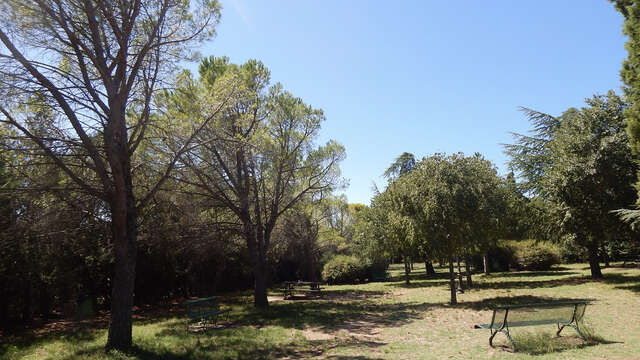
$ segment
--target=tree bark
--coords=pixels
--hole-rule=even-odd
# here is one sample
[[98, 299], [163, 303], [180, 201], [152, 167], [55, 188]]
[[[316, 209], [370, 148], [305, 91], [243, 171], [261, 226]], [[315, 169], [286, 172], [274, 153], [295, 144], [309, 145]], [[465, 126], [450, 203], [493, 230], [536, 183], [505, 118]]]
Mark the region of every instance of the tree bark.
[[249, 248], [253, 265], [254, 285], [254, 306], [257, 308], [268, 308], [267, 287], [267, 273], [266, 254], [261, 239], [259, 239], [260, 234], [254, 234], [255, 238], [255, 243], [251, 244]]
[[105, 142], [107, 155], [113, 178], [113, 189], [110, 201], [112, 238], [115, 257], [114, 272], [114, 279], [112, 285], [111, 308], [111, 317], [108, 334], [106, 349], [129, 350], [132, 345], [132, 308], [134, 300], [134, 296], [136, 261], [137, 215], [136, 202], [133, 192], [133, 187], [125, 117], [125, 103], [117, 98], [110, 101], [110, 107], [114, 112], [109, 124], [105, 128]]
[[38, 301], [38, 311], [43, 319], [45, 320], [49, 319], [51, 313], [52, 303], [52, 298], [45, 284], [41, 283], [40, 286]]
[[432, 262], [428, 261], [425, 260], [425, 264], [426, 274], [429, 276], [434, 276], [436, 273], [434, 268]]
[[458, 284], [457, 291], [461, 293], [464, 293], [464, 288], [462, 274], [460, 260], [458, 256], [457, 261], [458, 279]]
[[455, 276], [454, 271], [453, 260], [450, 256], [449, 261], [449, 270], [450, 292], [450, 304], [453, 305], [457, 304], [456, 286], [455, 281]]
[[608, 254], [604, 245], [603, 243], [601, 246], [601, 248], [602, 256], [605, 264], [604, 268], [609, 268], [610, 266], [610, 262]]
[[589, 261], [591, 273], [591, 278], [595, 279], [599, 279], [603, 277], [600, 266], [599, 262], [598, 251], [598, 246], [596, 245], [591, 245], [588, 250], [589, 257]]
[[409, 258], [405, 256], [404, 259], [405, 277], [405, 282], [406, 284], [410, 284], [410, 271], [411, 273], [410, 264]]
[[467, 258], [465, 258], [465, 269], [467, 282], [467, 286], [468, 288], [472, 288], [473, 287], [471, 270], [470, 268], [469, 259]]
[[23, 291], [21, 315], [23, 323], [30, 323], [32, 319], [32, 295], [31, 282], [28, 278], [23, 283]]
[[8, 283], [0, 280], [0, 330], [9, 328], [8, 307], [9, 303], [8, 302]]
[[260, 264], [254, 267], [254, 306], [257, 308], [267, 308], [269, 304], [268, 305], [267, 290], [267, 276], [266, 267], [264, 264]]
[[[106, 349], [128, 350], [132, 345], [132, 309], [134, 297], [135, 274], [136, 260], [137, 214], [133, 194], [130, 186], [123, 195], [117, 196], [112, 205], [112, 233], [115, 253], [114, 276], [111, 299], [111, 317], [108, 334]], [[130, 176], [125, 182], [131, 182]]]
[[485, 253], [483, 256], [483, 268], [485, 276], [490, 274], [490, 269], [488, 255]]

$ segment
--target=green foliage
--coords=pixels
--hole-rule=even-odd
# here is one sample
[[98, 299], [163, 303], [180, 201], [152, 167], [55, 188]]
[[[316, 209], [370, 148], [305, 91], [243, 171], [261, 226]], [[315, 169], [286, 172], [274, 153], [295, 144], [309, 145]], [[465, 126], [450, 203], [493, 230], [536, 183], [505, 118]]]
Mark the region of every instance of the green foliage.
[[415, 157], [412, 153], [405, 152], [398, 156], [395, 160], [385, 171], [382, 175], [390, 181], [392, 181], [396, 179], [400, 176], [404, 175], [410, 172], [415, 166], [416, 162]]
[[387, 263], [393, 254], [394, 250], [386, 234], [388, 221], [385, 208], [380, 203], [380, 199], [376, 197], [373, 199], [371, 207], [365, 207], [357, 213], [356, 218], [357, 219], [354, 225], [353, 248], [353, 253], [364, 259], [366, 259], [372, 263]]
[[[499, 241], [489, 248], [486, 252], [490, 272], [507, 271], [516, 263], [513, 249], [509, 246], [507, 241]], [[472, 259], [474, 267], [478, 269], [483, 269], [483, 254], [476, 254]]]
[[510, 168], [517, 172], [518, 177], [522, 179], [520, 186], [526, 192], [537, 194], [541, 192], [540, 183], [540, 179], [546, 168], [550, 165], [549, 152], [549, 144], [561, 120], [545, 113], [523, 107], [519, 108], [529, 120], [533, 127], [528, 135], [516, 133], [512, 133], [514, 140], [514, 144], [504, 144], [506, 154], [510, 157], [509, 164]]
[[589, 257], [584, 247], [576, 243], [574, 235], [566, 235], [561, 237], [557, 243], [558, 254], [561, 262], [566, 264], [571, 263], [575, 263], [583, 261]]
[[637, 164], [633, 161], [623, 115], [628, 104], [611, 90], [605, 95], [597, 95], [586, 100], [587, 106], [580, 109], [570, 108], [557, 118], [530, 110], [526, 111], [533, 125], [532, 136], [516, 135], [516, 144], [506, 146], [507, 154], [511, 156], [511, 164], [527, 182], [525, 187], [537, 196], [532, 199], [538, 224], [538, 232], [547, 238], [559, 241], [563, 236], [572, 235], [575, 243], [588, 251], [593, 277], [601, 277], [598, 255], [602, 244], [621, 242], [633, 237], [626, 226], [613, 211], [630, 206], [635, 202], [636, 193], [632, 185], [636, 178]]
[[[233, 215], [231, 221], [240, 227], [249, 253], [254, 280], [256, 305], [262, 307], [269, 305], [266, 290], [268, 272], [267, 257], [272, 251], [272, 238], [281, 217], [302, 201], [321, 198], [342, 184], [339, 163], [344, 157], [344, 147], [333, 140], [319, 146], [315, 142], [325, 117], [322, 110], [314, 108], [283, 89], [281, 84], [270, 84], [270, 72], [260, 61], [250, 60], [240, 65], [230, 63], [228, 58], [208, 57], [201, 62], [199, 70], [200, 77], [195, 79], [185, 72], [177, 90], [163, 94], [161, 103], [169, 119], [178, 114], [187, 124], [194, 122], [202, 127], [195, 141], [202, 145], [185, 150], [181, 159], [184, 168], [179, 178], [197, 198], [207, 203], [210, 209], [225, 208]], [[288, 219], [300, 229], [305, 228], [310, 231], [302, 235], [306, 244], [302, 248], [308, 268], [300, 273], [311, 278], [317, 272], [312, 265], [319, 258], [314, 248], [321, 233], [314, 223], [318, 217], [314, 210], [297, 219]], [[335, 222], [327, 243], [338, 244], [345, 235], [343, 221]], [[173, 132], [174, 142], [181, 143], [180, 132]], [[283, 245], [296, 252], [295, 246]], [[220, 97], [221, 92], [230, 95]], [[287, 233], [285, 237], [296, 238]]]
[[636, 0], [610, 0], [619, 12], [623, 15], [624, 19], [623, 33], [627, 35], [628, 39], [625, 47], [628, 53], [627, 57], [623, 62], [620, 72], [621, 78], [625, 85], [624, 90], [631, 105], [624, 112], [626, 124], [626, 128], [629, 138], [630, 147], [636, 157], [640, 155], [640, 1]]
[[514, 257], [515, 265], [518, 269], [523, 270], [537, 271], [542, 270], [548, 270], [554, 265], [559, 264], [559, 255], [557, 247], [550, 243], [546, 242], [540, 242], [533, 240], [526, 240], [522, 241], [513, 241], [508, 243], [507, 246], [511, 248]]
[[370, 266], [369, 264], [354, 256], [337, 255], [326, 263], [323, 269], [322, 274], [323, 280], [330, 284], [351, 284], [364, 281], [368, 276], [368, 270]]

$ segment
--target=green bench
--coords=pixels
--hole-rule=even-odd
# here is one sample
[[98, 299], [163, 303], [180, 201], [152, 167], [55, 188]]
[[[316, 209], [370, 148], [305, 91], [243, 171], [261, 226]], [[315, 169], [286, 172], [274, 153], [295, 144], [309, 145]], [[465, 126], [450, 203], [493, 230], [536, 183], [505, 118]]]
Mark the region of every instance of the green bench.
[[494, 308], [492, 318], [490, 323], [486, 324], [475, 325], [474, 328], [481, 329], [489, 329], [491, 333], [489, 340], [490, 347], [494, 347], [492, 341], [497, 333], [502, 332], [507, 338], [515, 350], [516, 346], [509, 332], [509, 328], [515, 327], [541, 325], [548, 324], [556, 324], [558, 329], [556, 335], [560, 337], [560, 332], [567, 326], [575, 329], [580, 337], [584, 340], [585, 338], [580, 330], [579, 325], [584, 315], [588, 301], [568, 301], [566, 302], [556, 302], [536, 304], [526, 304], [498, 307]]
[[231, 309], [221, 309], [214, 296], [200, 299], [186, 301], [182, 303], [187, 320], [187, 330], [194, 328], [206, 330], [210, 326], [217, 327], [218, 318], [223, 314], [226, 314], [228, 321], [228, 314]]

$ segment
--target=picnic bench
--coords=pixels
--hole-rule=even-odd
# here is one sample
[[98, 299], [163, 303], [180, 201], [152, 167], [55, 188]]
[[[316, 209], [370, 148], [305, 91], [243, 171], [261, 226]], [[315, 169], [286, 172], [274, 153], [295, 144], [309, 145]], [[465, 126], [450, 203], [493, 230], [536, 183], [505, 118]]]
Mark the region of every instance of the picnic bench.
[[321, 282], [291, 281], [287, 281], [282, 283], [283, 287], [279, 290], [283, 293], [284, 299], [291, 298], [294, 296], [294, 293], [298, 293], [313, 294], [321, 295], [322, 286], [321, 288]]
[[188, 320], [187, 325], [187, 330], [188, 330], [195, 326], [200, 329], [206, 330], [211, 325], [216, 328], [219, 315], [226, 314], [228, 320], [229, 309], [221, 309], [217, 301], [215, 296], [211, 297], [204, 298], [186, 301], [182, 303], [186, 316]]
[[492, 341], [496, 334], [500, 332], [504, 333], [515, 351], [516, 346], [509, 332], [509, 328], [514, 327], [528, 326], [550, 324], [556, 324], [558, 329], [556, 335], [560, 337], [560, 332], [567, 326], [575, 329], [580, 337], [584, 340], [585, 338], [579, 327], [579, 323], [582, 319], [584, 315], [588, 301], [568, 301], [564, 302], [555, 302], [535, 304], [525, 304], [497, 307], [493, 309], [493, 314], [490, 323], [486, 324], [475, 325], [474, 328], [481, 329], [489, 329], [491, 333], [489, 340], [490, 347], [494, 347]]

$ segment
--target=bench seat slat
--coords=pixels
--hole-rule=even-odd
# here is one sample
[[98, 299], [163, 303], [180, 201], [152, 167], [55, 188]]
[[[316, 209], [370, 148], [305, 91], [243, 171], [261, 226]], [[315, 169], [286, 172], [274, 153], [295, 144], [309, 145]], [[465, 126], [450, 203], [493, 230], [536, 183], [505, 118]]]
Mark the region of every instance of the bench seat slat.
[[[567, 324], [571, 322], [571, 320], [563, 319], [542, 319], [540, 320], [535, 320], [517, 321], [513, 322], [507, 321], [507, 326], [510, 327], [531, 326], [549, 324]], [[500, 322], [495, 322], [493, 328], [500, 328], [503, 324]], [[489, 324], [482, 324], [488, 326], [485, 328], [489, 328]]]

